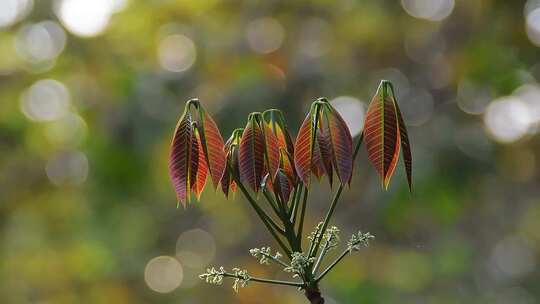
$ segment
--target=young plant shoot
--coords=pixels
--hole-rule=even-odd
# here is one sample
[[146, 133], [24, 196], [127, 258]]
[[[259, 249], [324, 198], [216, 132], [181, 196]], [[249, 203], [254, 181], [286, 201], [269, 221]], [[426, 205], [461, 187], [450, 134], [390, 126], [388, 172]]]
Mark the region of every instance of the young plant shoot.
[[[176, 192], [178, 203], [185, 207], [190, 203], [191, 192], [199, 199], [209, 177], [214, 188], [220, 188], [227, 198], [231, 192], [241, 192], [264, 226], [275, 240], [278, 250], [274, 250], [269, 246], [249, 250], [251, 255], [264, 265], [273, 265], [291, 274], [291, 280], [284, 281], [252, 276], [245, 270], [233, 267], [229, 272], [223, 267], [209, 269], [199, 277], [211, 284], [221, 285], [224, 279], [231, 279], [235, 291], [253, 282], [291, 286], [302, 290], [310, 303], [325, 303], [318, 286], [321, 281], [346, 256], [367, 246], [373, 235], [361, 232], [353, 234], [335, 260], [324, 261], [329, 252], [338, 248], [340, 241], [339, 228], [329, 225], [344, 188], [352, 182], [353, 164], [363, 143], [366, 148], [368, 158], [380, 176], [382, 188], [387, 189], [401, 152], [404, 162], [409, 189], [412, 190], [412, 159], [407, 131], [396, 98], [392, 84], [388, 81], [382, 80], [368, 108], [362, 134], [354, 141], [344, 120], [325, 98], [315, 99], [293, 142], [282, 112], [274, 109], [250, 114], [244, 127], [234, 130], [229, 139], [224, 141], [216, 124], [197, 99], [189, 100], [175, 130], [170, 152], [169, 173]], [[309, 193], [313, 183], [313, 175], [318, 180], [325, 176], [330, 184], [338, 184], [325, 216], [309, 235], [305, 235], [304, 221], [308, 207]], [[301, 243], [304, 238], [309, 240], [308, 244]]]

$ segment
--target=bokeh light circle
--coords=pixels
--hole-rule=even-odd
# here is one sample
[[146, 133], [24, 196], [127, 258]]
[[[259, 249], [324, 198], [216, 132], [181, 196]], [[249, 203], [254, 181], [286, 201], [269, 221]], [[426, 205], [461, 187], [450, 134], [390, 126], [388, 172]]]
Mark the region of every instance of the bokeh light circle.
[[40, 122], [41, 121], [53, 121], [60, 118], [67, 113], [70, 102], [70, 96], [68, 91], [64, 84], [56, 80], [50, 79], [44, 79], [36, 82], [22, 94], [20, 107], [25, 116], [31, 120]]
[[356, 136], [362, 132], [363, 128], [365, 112], [365, 104], [359, 100], [353, 97], [347, 96], [339, 96], [330, 101], [332, 105], [340, 114], [345, 121], [353, 137]]
[[254, 52], [264, 54], [272, 53], [273, 52], [280, 48], [284, 40], [285, 34], [285, 29], [276, 19], [268, 17], [262, 17], [251, 22], [247, 25], [246, 38], [249, 46]]
[[15, 45], [18, 54], [26, 61], [32, 63], [38, 63], [55, 59], [64, 49], [66, 42], [66, 34], [60, 25], [53, 21], [44, 21], [39, 23], [24, 25], [18, 32]]
[[154, 291], [161, 293], [170, 293], [181, 285], [183, 278], [183, 268], [179, 261], [172, 257], [168, 256], [159, 256], [150, 260], [145, 267], [144, 276], [145, 281], [148, 287]]
[[176, 246], [176, 256], [184, 265], [193, 268], [201, 268], [206, 266], [214, 259], [216, 251], [216, 246], [214, 237], [203, 229], [193, 229], [184, 232], [178, 238]]
[[178, 34], [174, 34], [167, 36], [160, 41], [158, 51], [159, 62], [162, 68], [168, 71], [175, 72], [183, 72], [187, 70], [195, 63], [197, 51], [195, 45], [191, 39], [184, 35]]
[[98, 35], [104, 31], [108, 25], [111, 16], [115, 8], [114, 2], [106, 0], [94, 0], [90, 1], [86, 0], [60, 0], [57, 4], [57, 13], [63, 25], [73, 34], [83, 37], [90, 37]]
[[408, 14], [416, 18], [429, 20], [432, 21], [440, 21], [446, 18], [451, 14], [453, 10], [455, 5], [454, 0], [402, 0], [401, 2], [404, 9]]
[[88, 175], [89, 165], [87, 156], [83, 152], [77, 151], [68, 151], [59, 153], [48, 160], [46, 167], [46, 172], [47, 176], [52, 183], [57, 186], [68, 185], [79, 185], [85, 182]]
[[532, 121], [530, 113], [527, 105], [517, 98], [512, 96], [513, 97], [505, 97], [492, 101], [487, 108], [486, 112], [484, 115], [484, 122], [487, 129], [494, 139], [503, 143], [510, 143], [518, 140], [527, 134]]
[[2, 0], [0, 3], [0, 28], [9, 26], [22, 19], [29, 14], [33, 6], [33, 0]]

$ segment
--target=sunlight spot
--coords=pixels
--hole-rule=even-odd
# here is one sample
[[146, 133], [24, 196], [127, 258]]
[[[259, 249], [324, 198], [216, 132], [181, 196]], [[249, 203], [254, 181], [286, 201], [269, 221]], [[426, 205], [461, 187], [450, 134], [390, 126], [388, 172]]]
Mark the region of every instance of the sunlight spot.
[[505, 275], [509, 277], [519, 277], [532, 272], [535, 270], [536, 262], [534, 253], [528, 245], [523, 239], [516, 237], [509, 237], [500, 241], [493, 250], [491, 260], [500, 271]]
[[26, 117], [34, 121], [52, 121], [60, 118], [67, 113], [70, 101], [69, 93], [66, 87], [59, 81], [51, 79], [44, 79], [36, 82], [22, 94], [20, 108]]
[[531, 114], [526, 104], [516, 97], [504, 97], [495, 100], [490, 103], [484, 115], [484, 122], [488, 131], [493, 137], [496, 140], [503, 143], [510, 143], [518, 140], [528, 133], [532, 121]]
[[356, 136], [362, 132], [363, 128], [365, 112], [365, 104], [359, 100], [353, 97], [347, 96], [339, 96], [330, 101], [332, 105], [339, 113], [345, 121], [351, 133], [352, 137]]
[[540, 87], [535, 84], [526, 84], [516, 89], [517, 90], [512, 94], [517, 97], [521, 100], [528, 106], [530, 115], [533, 123], [540, 124]]
[[454, 0], [402, 0], [401, 2], [404, 9], [408, 14], [416, 18], [429, 20], [432, 21], [440, 21], [446, 18], [451, 14], [453, 10], [455, 5]]
[[428, 91], [424, 89], [410, 89], [406, 95], [400, 99], [402, 100], [400, 102], [398, 99], [398, 103], [401, 109], [406, 125], [416, 126], [420, 126], [424, 124], [430, 120], [433, 115], [434, 109], [434, 103], [432, 95]]
[[191, 39], [181, 34], [175, 34], [164, 37], [159, 43], [158, 56], [161, 67], [172, 72], [183, 72], [187, 70], [195, 63], [197, 54], [195, 45]]
[[43, 61], [49, 61], [55, 59], [64, 49], [66, 42], [66, 35], [63, 29], [56, 22], [50, 21], [44, 21], [39, 23], [24, 25], [18, 32], [15, 45], [18, 54], [26, 61], [30, 63], [39, 63]]
[[214, 237], [203, 229], [193, 229], [184, 232], [179, 237], [176, 244], [176, 256], [184, 265], [193, 268], [201, 268], [206, 266], [215, 258], [216, 246]]
[[280, 48], [284, 40], [285, 34], [285, 30], [281, 24], [276, 19], [268, 17], [257, 19], [251, 22], [247, 25], [246, 38], [249, 46], [255, 53], [266, 54], [271, 53]]
[[77, 114], [73, 113], [68, 113], [61, 118], [52, 122], [48, 123], [45, 130], [47, 139], [52, 143], [61, 146], [73, 146], [81, 143], [85, 140], [87, 132], [88, 127], [85, 121], [82, 117]]
[[48, 161], [46, 167], [46, 172], [49, 179], [55, 186], [70, 185], [80, 185], [86, 181], [88, 174], [88, 160], [85, 154], [79, 151], [68, 151], [59, 153]]
[[117, 1], [99, 0], [94, 0], [90, 1], [86, 0], [58, 0], [57, 7], [57, 14], [64, 25], [70, 32], [76, 35], [84, 37], [90, 37], [95, 36], [103, 32], [109, 23], [109, 21], [115, 7], [113, 3]]
[[2, 0], [0, 3], [0, 28], [7, 27], [24, 18], [29, 14], [33, 7], [33, 0]]
[[464, 112], [470, 114], [476, 115], [484, 113], [485, 110], [493, 97], [493, 93], [491, 88], [485, 87], [479, 87], [475, 84], [467, 80], [463, 80], [458, 84], [457, 93], [457, 97], [456, 101], [459, 108]]
[[145, 267], [144, 276], [145, 281], [149, 288], [160, 293], [167, 293], [171, 292], [180, 286], [183, 280], [183, 270], [182, 266], [175, 258], [168, 256], [159, 256], [150, 260]]

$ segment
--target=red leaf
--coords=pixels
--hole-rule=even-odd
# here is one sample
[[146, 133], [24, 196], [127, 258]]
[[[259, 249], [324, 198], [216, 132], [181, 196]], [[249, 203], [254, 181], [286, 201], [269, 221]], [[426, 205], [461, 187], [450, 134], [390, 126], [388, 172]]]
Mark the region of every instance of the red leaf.
[[190, 176], [191, 158], [193, 142], [193, 135], [191, 115], [187, 112], [187, 108], [186, 110], [180, 119], [176, 127], [172, 141], [169, 162], [169, 173], [179, 202], [186, 206], [186, 202], [189, 197], [190, 181]]
[[404, 122], [399, 108], [397, 102], [395, 104], [398, 119], [400, 139], [401, 145], [402, 154], [404, 159], [404, 164], [406, 172], [409, 190], [412, 191], [412, 156], [410, 144], [406, 127]]
[[[312, 164], [311, 169], [313, 174], [317, 179], [319, 181], [325, 173], [325, 168], [323, 162], [320, 146], [316, 140], [313, 144], [312, 157], [312, 161], [311, 159]], [[317, 130], [317, 137], [320, 130]]]
[[224, 173], [226, 164], [226, 157], [224, 151], [224, 141], [216, 124], [210, 115], [203, 110], [202, 106], [199, 105], [201, 123], [202, 135], [201, 140], [204, 153], [208, 165], [208, 169], [215, 189], [216, 188]]
[[389, 83], [383, 81], [368, 108], [364, 126], [364, 138], [369, 159], [381, 177], [384, 188], [387, 188], [391, 177], [395, 169], [400, 149], [400, 136], [397, 113], [394, 100], [388, 94]]
[[317, 141], [320, 152], [321, 162], [325, 171], [325, 172], [328, 177], [331, 187], [333, 183], [333, 169], [332, 165], [333, 161], [333, 153], [331, 144], [330, 133], [328, 128], [322, 128], [317, 131]]
[[312, 168], [313, 146], [313, 136], [315, 131], [313, 128], [313, 115], [312, 111], [310, 111], [303, 122], [299, 130], [296, 140], [294, 148], [294, 161], [297, 174], [305, 185], [309, 187], [310, 176]]
[[267, 163], [268, 171], [271, 175], [270, 176], [272, 180], [279, 168], [280, 158], [278, 138], [274, 134], [270, 128], [265, 124], [264, 125], [265, 134], [264, 132], [265, 145], [266, 149], [265, 154], [267, 158]]
[[265, 121], [276, 136], [278, 140], [280, 148], [286, 148], [288, 152], [292, 155], [294, 152], [294, 145], [285, 123], [285, 120], [281, 111], [275, 109], [271, 109], [263, 112], [263, 117]]
[[323, 115], [326, 119], [323, 120], [325, 132], [329, 134], [330, 144], [331, 148], [329, 149], [333, 157], [333, 161], [337, 175], [342, 185], [350, 181], [353, 165], [352, 156], [353, 153], [352, 148], [352, 137], [348, 127], [339, 113], [328, 103], [324, 105]]
[[285, 148], [281, 148], [280, 151], [280, 169], [286, 174], [289, 179], [295, 183], [297, 177], [296, 172], [293, 166], [293, 163], [291, 155], [289, 154]]
[[281, 199], [281, 201], [285, 203], [288, 202], [292, 188], [292, 183], [291, 181], [284, 172], [281, 169], [277, 171], [276, 177], [274, 183], [274, 189], [276, 193]]
[[226, 197], [228, 197], [230, 191], [235, 192], [236, 190], [236, 184], [233, 179], [233, 174], [238, 176], [239, 172], [238, 167], [238, 147], [240, 143], [240, 139], [243, 129], [235, 129], [230, 137], [227, 141], [224, 148], [224, 152], [226, 155], [226, 160], [227, 164], [226, 169], [222, 178], [220, 182], [222, 190]]
[[240, 177], [242, 182], [250, 186], [253, 191], [257, 192], [259, 191], [264, 169], [264, 140], [262, 132], [258, 125], [252, 117], [250, 117], [242, 135], [239, 150], [239, 158], [238, 156], [239, 163]]
[[[198, 201], [200, 198], [201, 194], [204, 189], [206, 182], [208, 172], [208, 168], [204, 153], [202, 144], [201, 140], [201, 136], [199, 132], [194, 132], [197, 134], [196, 139], [196, 145], [192, 145], [197, 148], [197, 162], [196, 175], [194, 179], [194, 182], [192, 186], [192, 190], [195, 194]], [[193, 155], [195, 155], [195, 151], [192, 150]], [[192, 158], [195, 159], [195, 157]], [[193, 168], [192, 171], [193, 173]]]

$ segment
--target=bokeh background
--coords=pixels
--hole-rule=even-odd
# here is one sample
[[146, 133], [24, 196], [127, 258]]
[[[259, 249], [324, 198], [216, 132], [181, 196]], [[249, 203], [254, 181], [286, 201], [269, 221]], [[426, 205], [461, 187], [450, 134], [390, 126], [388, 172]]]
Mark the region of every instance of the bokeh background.
[[[304, 303], [303, 295], [292, 288], [252, 284], [235, 295], [227, 281], [222, 288], [204, 284], [197, 277], [208, 265], [241, 266], [257, 276], [281, 277], [277, 268], [260, 266], [247, 252], [251, 248], [274, 244], [242, 197], [227, 201], [221, 193], [206, 189], [201, 202], [179, 210], [167, 174], [168, 147], [176, 121], [187, 98], [199, 97], [227, 137], [233, 129], [244, 125], [247, 113], [272, 107], [284, 110], [294, 134], [313, 99], [326, 95], [345, 117], [354, 135], [360, 132], [366, 107], [381, 78], [393, 80], [413, 145], [414, 193], [408, 193], [401, 163], [388, 191], [382, 191], [376, 175], [362, 151], [356, 164], [352, 187], [346, 191], [333, 222], [341, 228], [344, 241], [357, 229], [377, 235], [370, 247], [342, 262], [321, 286], [328, 303], [540, 303], [540, 143], [538, 134], [540, 118], [540, 1], [476, 0], [318, 0], [314, 1], [122, 0], [0, 0], [0, 303]], [[329, 205], [331, 189], [324, 182], [313, 186], [307, 223], [310, 230]]]

